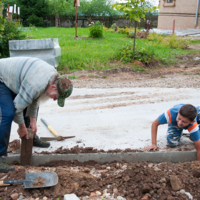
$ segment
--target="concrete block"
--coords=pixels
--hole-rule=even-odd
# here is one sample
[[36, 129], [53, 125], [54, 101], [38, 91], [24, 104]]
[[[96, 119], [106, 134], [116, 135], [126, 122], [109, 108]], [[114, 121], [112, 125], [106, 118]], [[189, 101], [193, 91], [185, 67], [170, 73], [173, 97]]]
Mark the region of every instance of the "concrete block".
[[42, 39], [22, 40], [13, 40], [9, 41], [9, 49], [10, 57], [34, 57], [39, 58], [45, 61], [51, 65], [55, 67], [57, 67], [59, 64], [61, 57], [61, 47], [60, 49], [58, 38], [51, 38], [47, 39]]

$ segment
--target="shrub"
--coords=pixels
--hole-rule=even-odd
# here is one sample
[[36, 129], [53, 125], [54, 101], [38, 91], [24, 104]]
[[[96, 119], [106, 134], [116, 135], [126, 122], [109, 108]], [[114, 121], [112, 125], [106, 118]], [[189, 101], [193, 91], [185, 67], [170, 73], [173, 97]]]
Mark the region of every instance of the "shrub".
[[151, 41], [155, 41], [159, 43], [161, 43], [163, 40], [163, 38], [161, 34], [158, 34], [154, 32], [150, 33], [148, 35], [148, 40]]
[[29, 26], [32, 25], [42, 27], [44, 26], [43, 18], [41, 17], [35, 16], [37, 15], [32, 14], [32, 15], [28, 17], [27, 21], [28, 21]]
[[126, 62], [129, 62], [133, 60], [138, 60], [145, 64], [148, 64], [156, 59], [154, 57], [154, 52], [149, 50], [149, 51], [144, 48], [136, 49], [135, 50], [134, 54], [133, 51], [133, 44], [131, 43], [127, 43], [120, 49], [119, 50], [117, 54], [117, 59], [119, 59]]
[[180, 49], [186, 49], [189, 43], [189, 41], [182, 39], [179, 38], [175, 35], [170, 36], [166, 37], [164, 37], [160, 34], [158, 34], [154, 32], [148, 35], [148, 40], [151, 41], [155, 41], [160, 44], [167, 46], [171, 47], [169, 48]]
[[117, 26], [116, 23], [113, 23], [111, 26], [111, 27], [114, 31]]
[[179, 49], [187, 49], [188, 45], [189, 45], [189, 41], [183, 39], [179, 39], [175, 36], [177, 35], [174, 35], [170, 36], [166, 38], [163, 40], [163, 44], [170, 47], [170, 48]]
[[129, 35], [129, 30], [130, 32], [129, 28], [120, 28], [118, 32], [120, 33]]
[[129, 34], [129, 38], [134, 38], [135, 34], [135, 31], [130, 31]]
[[98, 21], [94, 22], [96, 23], [93, 22], [91, 23], [89, 29], [90, 33], [90, 37], [97, 38], [102, 38], [103, 36], [103, 24]]
[[[3, 37], [4, 25], [5, 21], [1, 15], [0, 16], [0, 48], [2, 45], [3, 41]], [[1, 56], [1, 51], [0, 53], [0, 58]]]
[[9, 55], [9, 46], [8, 41], [11, 40], [16, 40], [25, 39], [26, 36], [23, 34], [22, 33], [18, 28], [16, 24], [12, 21], [6, 21], [2, 22], [4, 23], [4, 30], [3, 30], [1, 35], [2, 39], [1, 42], [2, 40], [0, 47], [0, 56], [3, 57], [8, 57]]

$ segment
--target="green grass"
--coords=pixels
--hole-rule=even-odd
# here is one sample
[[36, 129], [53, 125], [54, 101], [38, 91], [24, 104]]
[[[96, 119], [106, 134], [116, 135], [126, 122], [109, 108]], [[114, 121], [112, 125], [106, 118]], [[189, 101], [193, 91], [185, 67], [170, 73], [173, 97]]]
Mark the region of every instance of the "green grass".
[[[110, 64], [115, 58], [118, 49], [122, 47], [125, 43], [129, 42], [133, 42], [133, 39], [127, 38], [124, 34], [116, 33], [104, 32], [104, 39], [87, 39], [89, 38], [81, 39], [74, 39], [75, 33], [75, 28], [60, 28], [52, 27], [50, 28], [37, 28], [38, 30], [29, 31], [25, 32], [28, 36], [32, 35], [33, 39], [54, 38], [58, 38], [61, 49], [61, 61], [58, 70], [64, 73], [69, 71], [84, 70], [96, 69], [101, 71], [113, 68]], [[154, 41], [149, 41], [146, 39], [136, 39], [136, 48], [144, 47], [148, 51], [153, 51], [157, 58], [163, 61], [164, 64], [169, 64], [177, 62], [174, 57], [188, 54], [196, 52], [191, 50], [174, 49], [161, 45]], [[78, 37], [89, 37], [89, 28], [78, 28]], [[117, 65], [115, 63], [115, 68], [121, 67], [121, 64]]]

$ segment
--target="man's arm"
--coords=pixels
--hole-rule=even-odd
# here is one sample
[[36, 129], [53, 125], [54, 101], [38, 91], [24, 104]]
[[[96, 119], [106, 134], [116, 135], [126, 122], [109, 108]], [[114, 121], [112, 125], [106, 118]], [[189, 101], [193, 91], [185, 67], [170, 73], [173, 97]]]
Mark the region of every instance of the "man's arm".
[[155, 150], [157, 149], [157, 129], [160, 124], [159, 125], [158, 119], [158, 117], [152, 124], [151, 131], [152, 141], [152, 145], [145, 148], [146, 151]]
[[197, 151], [197, 160], [200, 161], [200, 138], [199, 140], [194, 142], [195, 143], [195, 147]]

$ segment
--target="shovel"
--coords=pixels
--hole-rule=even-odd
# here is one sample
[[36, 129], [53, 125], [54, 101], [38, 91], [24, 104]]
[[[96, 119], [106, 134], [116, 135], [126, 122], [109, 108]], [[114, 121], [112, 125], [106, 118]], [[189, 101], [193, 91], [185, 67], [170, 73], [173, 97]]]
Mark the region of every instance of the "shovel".
[[65, 137], [61, 136], [49, 125], [47, 123], [44, 119], [41, 118], [41, 120], [43, 123], [55, 137], [56, 138], [48, 137], [40, 137], [41, 140], [46, 141], [54, 141], [52, 140], [62, 141], [66, 139], [73, 138], [76, 136], [69, 136]]
[[23, 184], [25, 189], [29, 188], [33, 188], [50, 187], [56, 185], [58, 182], [58, 177], [56, 173], [54, 172], [41, 172], [37, 173], [26, 173], [25, 180], [8, 180], [0, 181], [0, 186], [6, 186], [16, 184]]

